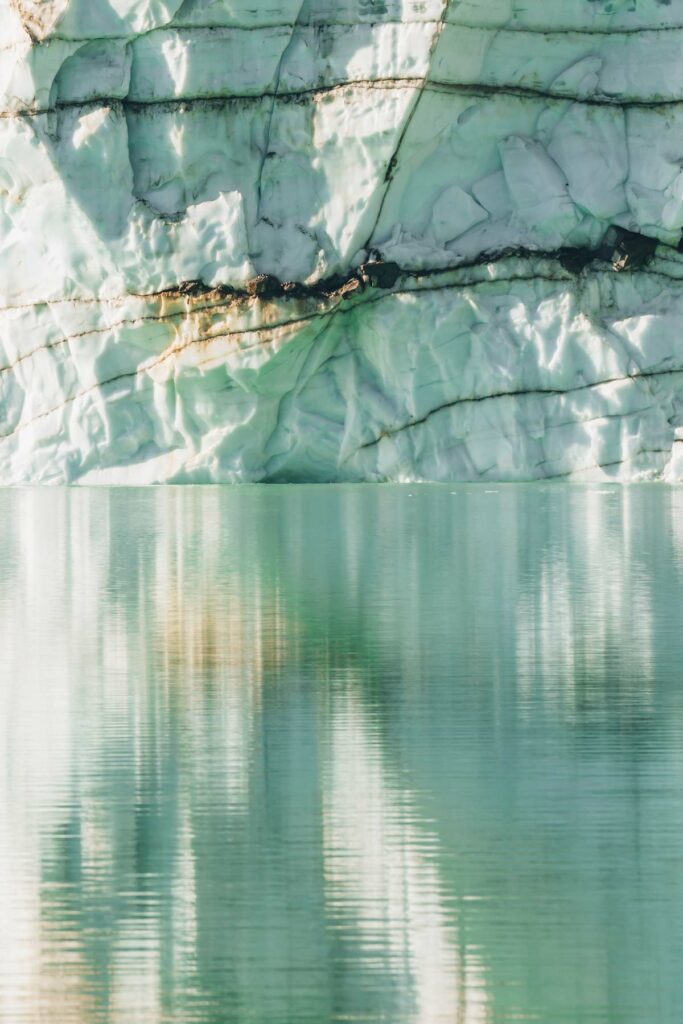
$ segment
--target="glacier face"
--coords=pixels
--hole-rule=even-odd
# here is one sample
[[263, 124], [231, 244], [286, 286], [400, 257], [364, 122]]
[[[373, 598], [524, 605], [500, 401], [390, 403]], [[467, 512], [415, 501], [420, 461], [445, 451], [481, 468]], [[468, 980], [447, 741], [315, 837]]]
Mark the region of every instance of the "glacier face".
[[678, 4], [662, 0], [0, 0], [0, 483], [291, 480], [683, 479], [683, 12]]

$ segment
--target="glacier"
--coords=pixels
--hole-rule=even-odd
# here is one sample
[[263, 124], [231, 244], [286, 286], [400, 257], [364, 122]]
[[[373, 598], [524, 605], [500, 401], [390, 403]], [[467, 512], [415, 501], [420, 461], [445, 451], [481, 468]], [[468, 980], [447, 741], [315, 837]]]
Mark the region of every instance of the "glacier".
[[0, 0], [0, 484], [594, 479], [624, 481], [683, 478], [683, 10], [669, 0]]

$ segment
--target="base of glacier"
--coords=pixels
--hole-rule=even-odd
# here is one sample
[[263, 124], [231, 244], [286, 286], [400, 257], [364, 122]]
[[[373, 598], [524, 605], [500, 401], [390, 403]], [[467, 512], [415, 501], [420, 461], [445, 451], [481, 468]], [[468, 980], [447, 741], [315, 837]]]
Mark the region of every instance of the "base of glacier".
[[478, 266], [433, 272], [404, 272], [393, 288], [258, 297], [224, 290], [190, 289], [102, 301], [64, 300], [0, 311], [0, 397], [7, 427], [0, 441], [0, 483], [138, 484], [158, 482], [511, 481], [557, 478], [629, 480], [683, 479], [683, 255], [662, 245], [647, 268], [621, 273], [595, 263], [573, 276], [556, 259], [516, 255]]

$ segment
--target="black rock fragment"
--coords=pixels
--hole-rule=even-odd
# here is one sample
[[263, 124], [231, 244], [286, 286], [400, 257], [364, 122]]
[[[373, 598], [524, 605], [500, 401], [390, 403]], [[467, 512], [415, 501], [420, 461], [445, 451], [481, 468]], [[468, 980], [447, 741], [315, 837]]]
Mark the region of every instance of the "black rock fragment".
[[580, 274], [586, 266], [594, 260], [596, 256], [595, 251], [582, 247], [580, 248], [568, 248], [560, 250], [558, 257], [560, 263], [563, 268], [570, 273], [575, 274]]
[[613, 266], [616, 271], [640, 269], [648, 264], [654, 255], [658, 244], [657, 239], [622, 229], [616, 229], [618, 233], [617, 243], [613, 254], [612, 261]]
[[592, 253], [592, 258], [611, 264], [614, 271], [619, 272], [627, 270], [639, 270], [648, 264], [653, 257], [659, 243], [657, 239], [613, 225], [607, 231], [602, 242]]
[[246, 287], [247, 293], [251, 296], [257, 296], [263, 298], [271, 298], [277, 296], [281, 290], [280, 282], [274, 276], [263, 274], [249, 281]]
[[401, 272], [399, 265], [392, 261], [375, 260], [364, 263], [360, 268], [361, 277], [373, 288], [389, 289], [394, 287], [400, 276]]

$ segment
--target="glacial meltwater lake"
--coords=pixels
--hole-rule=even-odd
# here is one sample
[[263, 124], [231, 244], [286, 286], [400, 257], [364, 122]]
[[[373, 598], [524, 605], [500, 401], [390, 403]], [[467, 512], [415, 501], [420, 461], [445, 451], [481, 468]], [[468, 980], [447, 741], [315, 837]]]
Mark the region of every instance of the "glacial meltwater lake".
[[0, 1016], [2, 1024], [300, 1024], [383, 1022], [390, 1024], [679, 1024], [683, 1018], [683, 489], [660, 486], [450, 486], [419, 486], [4, 490], [0, 494]]

